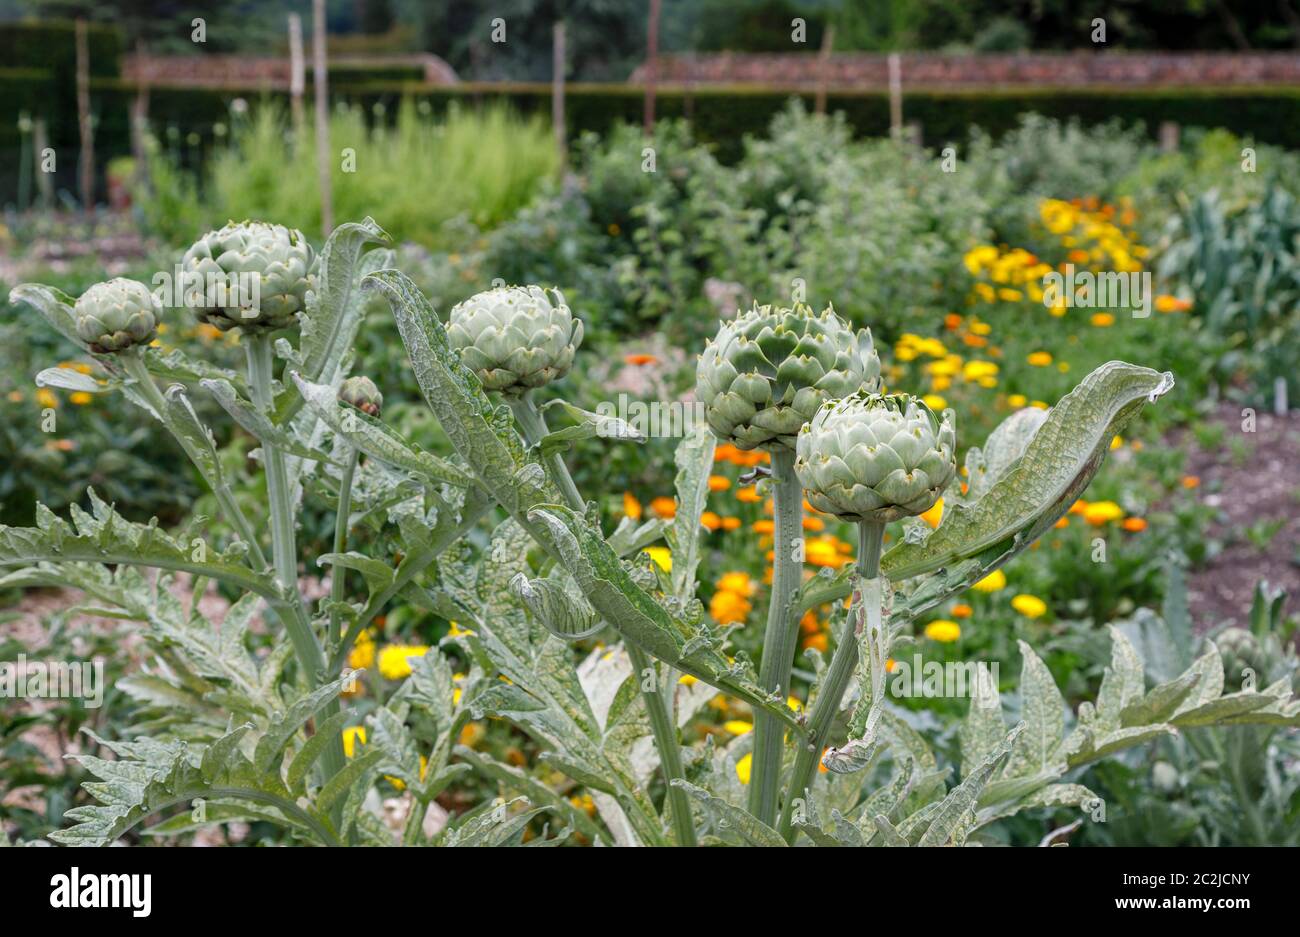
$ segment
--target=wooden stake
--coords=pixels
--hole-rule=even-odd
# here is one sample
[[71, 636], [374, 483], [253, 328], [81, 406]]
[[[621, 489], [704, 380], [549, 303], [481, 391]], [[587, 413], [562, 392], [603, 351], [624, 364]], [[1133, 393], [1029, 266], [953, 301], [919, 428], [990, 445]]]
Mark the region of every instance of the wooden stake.
[[559, 153], [562, 167], [567, 165], [567, 144], [565, 119], [565, 89], [566, 37], [565, 24], [558, 20], [553, 27], [553, 66], [552, 89], [552, 119], [556, 145]]
[[646, 81], [643, 122], [644, 131], [647, 136], [652, 135], [655, 119], [655, 104], [657, 75], [658, 31], [661, 7], [661, 0], [650, 0], [647, 40]]
[[313, 0], [313, 42], [317, 163], [320, 189], [322, 237], [327, 239], [333, 228], [330, 138], [329, 124], [326, 49], [326, 23], [325, 0]]
[[890, 123], [891, 135], [897, 139], [901, 134], [903, 129], [902, 110], [901, 67], [901, 59], [899, 53], [891, 53], [888, 57], [890, 112]]
[[831, 54], [834, 40], [834, 24], [827, 24], [824, 28], [819, 56], [818, 79], [814, 111], [818, 114], [826, 114], [827, 98], [827, 87], [829, 79], [829, 70]]
[[290, 91], [291, 111], [295, 140], [300, 141], [304, 122], [303, 99], [305, 91], [305, 64], [303, 52], [302, 24], [300, 14], [290, 13], [288, 17], [288, 24], [290, 59]]
[[87, 215], [94, 214], [94, 180], [95, 172], [93, 134], [90, 111], [88, 29], [86, 19], [78, 18], [75, 23], [76, 71], [76, 90], [80, 138], [80, 184], [83, 210]]

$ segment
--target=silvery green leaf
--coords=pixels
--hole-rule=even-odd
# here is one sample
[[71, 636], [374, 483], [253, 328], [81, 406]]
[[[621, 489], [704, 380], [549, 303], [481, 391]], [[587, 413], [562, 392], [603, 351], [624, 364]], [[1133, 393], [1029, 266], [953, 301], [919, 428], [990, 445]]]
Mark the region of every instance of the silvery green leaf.
[[269, 418], [248, 401], [240, 397], [233, 386], [229, 382], [219, 379], [204, 379], [199, 383], [235, 421], [242, 428], [266, 445], [271, 445], [298, 458], [337, 465], [327, 453], [302, 443], [271, 422]]
[[617, 417], [590, 412], [562, 400], [557, 399], [548, 402], [543, 409], [561, 409], [567, 416], [576, 421], [574, 425], [550, 432], [537, 444], [543, 455], [570, 448], [576, 442], [593, 438], [641, 443], [647, 439], [639, 430]]
[[887, 847], [909, 847], [909, 842], [889, 820], [884, 815], [876, 815], [871, 819], [881, 838], [882, 844]]
[[192, 359], [179, 349], [171, 349], [165, 352], [158, 348], [148, 347], [144, 349], [145, 366], [150, 373], [166, 382], [178, 382], [193, 384], [205, 379], [223, 380], [231, 384], [240, 395], [247, 397], [248, 393], [247, 385], [242, 375], [235, 371], [219, 367], [201, 359]]
[[171, 432], [179, 438], [209, 486], [215, 488], [224, 484], [223, 472], [214, 437], [210, 429], [199, 417], [187, 395], [184, 385], [172, 384], [165, 392], [166, 412], [160, 416]]
[[464, 746], [457, 746], [454, 751], [457, 758], [466, 762], [480, 775], [503, 784], [508, 789], [518, 792], [530, 802], [549, 806], [552, 812], [564, 818], [575, 829], [591, 840], [600, 840], [608, 845], [611, 841], [608, 832], [592, 820], [586, 812], [576, 807], [565, 798], [557, 794], [549, 787], [520, 768], [498, 761], [486, 754]]
[[320, 417], [327, 426], [365, 454], [412, 473], [432, 483], [446, 483], [462, 487], [471, 487], [474, 479], [463, 470], [444, 459], [426, 452], [403, 438], [386, 424], [355, 408], [339, 403], [336, 390], [328, 386], [313, 383], [295, 373], [291, 377], [307, 406]]
[[522, 571], [511, 582], [511, 587], [534, 615], [552, 634], [566, 641], [574, 641], [592, 637], [605, 627], [589, 604], [581, 595], [572, 595], [561, 580], [551, 578], [530, 580]]
[[297, 796], [302, 796], [306, 790], [306, 781], [312, 769], [330, 744], [338, 738], [348, 723], [355, 720], [355, 716], [345, 709], [336, 713], [317, 724], [315, 733], [303, 743], [290, 762], [286, 775], [286, 786]]
[[1141, 698], [1133, 701], [1120, 712], [1120, 726], [1129, 727], [1167, 721], [1195, 689], [1202, 676], [1198, 671], [1190, 670], [1180, 676], [1156, 686]]
[[1048, 416], [1047, 411], [1032, 407], [1026, 407], [1015, 412], [1001, 422], [990, 435], [980, 450], [979, 471], [967, 473], [968, 489], [964, 497], [967, 502], [976, 502], [1000, 481], [1022, 457], [1034, 435]]
[[1025, 724], [1019, 724], [1011, 730], [990, 755], [940, 802], [933, 818], [918, 842], [919, 846], [939, 846], [948, 843], [965, 815], [974, 808], [982, 790], [996, 771], [1006, 762], [1019, 735], [1025, 728]]
[[784, 839], [776, 830], [760, 821], [747, 811], [715, 796], [702, 788], [681, 779], [675, 779], [671, 783], [687, 792], [690, 797], [701, 805], [710, 819], [715, 831], [720, 838], [750, 846], [783, 847], [787, 845]]
[[616, 528], [606, 539], [610, 546], [619, 557], [623, 558], [639, 552], [662, 538], [667, 527], [667, 522], [659, 518], [653, 518], [642, 523], [637, 522], [628, 517], [623, 517]]
[[76, 299], [58, 289], [40, 284], [26, 283], [14, 287], [9, 294], [9, 304], [14, 305], [24, 302], [36, 309], [52, 328], [83, 351], [90, 351], [89, 346], [77, 335], [73, 313]]
[[977, 766], [986, 760], [1005, 736], [1007, 730], [1002, 712], [1001, 698], [991, 672], [985, 663], [979, 661], [976, 665], [976, 674], [968, 712], [959, 732], [961, 747], [963, 777], [969, 775]]
[[370, 777], [377, 773], [379, 764], [388, 756], [384, 750], [373, 746], [368, 746], [346, 762], [343, 768], [331, 777], [316, 794], [315, 801], [318, 811], [327, 812], [340, 799], [350, 794], [354, 787], [365, 782]]
[[1164, 723], [1142, 726], [1137, 726], [1100, 733], [1086, 727], [1077, 727], [1061, 749], [1071, 769], [1122, 750], [1142, 744], [1164, 735], [1177, 732], [1173, 725]]
[[1007, 777], [1034, 775], [1052, 771], [1064, 760], [1060, 751], [1064, 737], [1065, 702], [1046, 666], [1029, 645], [1022, 640], [1018, 642], [1023, 661], [1020, 684], [1021, 712], [1025, 728], [1007, 767]]
[[302, 726], [332, 700], [336, 699], [346, 683], [353, 678], [350, 674], [315, 689], [296, 700], [283, 712], [274, 713], [267, 728], [257, 740], [254, 756], [254, 761], [260, 771], [268, 772], [273, 769], [278, 770], [286, 748]]
[[36, 374], [35, 382], [38, 387], [54, 387], [71, 391], [97, 394], [111, 391], [114, 387], [111, 382], [101, 383], [91, 376], [69, 368], [56, 367], [44, 369]]
[[1111, 626], [1112, 650], [1111, 664], [1105, 671], [1099, 691], [1095, 711], [1097, 725], [1103, 730], [1119, 729], [1121, 723], [1121, 715], [1125, 708], [1142, 698], [1145, 688], [1145, 681], [1142, 662], [1130, 641], [1118, 627]]
[[706, 425], [699, 425], [677, 445], [674, 458], [677, 469], [675, 481], [677, 508], [673, 521], [673, 561], [671, 574], [674, 594], [680, 598], [694, 597], [696, 590], [696, 571], [700, 561], [700, 520], [706, 506], [709, 492], [708, 481], [713, 462], [715, 438]]

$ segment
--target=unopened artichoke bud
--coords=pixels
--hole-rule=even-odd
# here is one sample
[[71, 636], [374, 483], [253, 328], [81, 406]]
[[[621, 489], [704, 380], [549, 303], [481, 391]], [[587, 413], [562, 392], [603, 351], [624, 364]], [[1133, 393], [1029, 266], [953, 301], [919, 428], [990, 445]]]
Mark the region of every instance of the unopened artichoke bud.
[[76, 302], [74, 308], [74, 318], [77, 335], [88, 344], [92, 351], [103, 354], [120, 352], [133, 346], [146, 345], [155, 338], [162, 309], [158, 300], [144, 284], [125, 278], [117, 278], [92, 285]]
[[1222, 659], [1226, 687], [1233, 691], [1242, 689], [1246, 669], [1252, 671], [1256, 684], [1263, 683], [1270, 669], [1268, 655], [1253, 633], [1246, 629], [1231, 626], [1219, 633], [1214, 640]]
[[307, 292], [316, 288], [316, 254], [304, 235], [296, 229], [260, 222], [244, 221], [205, 234], [189, 248], [182, 261], [188, 303], [194, 304], [199, 318], [223, 331], [238, 327], [248, 332], [272, 332], [295, 325], [297, 314], [305, 309]]
[[942, 423], [924, 402], [907, 394], [887, 395], [861, 393], [824, 405], [798, 436], [795, 467], [810, 503], [817, 509], [850, 520], [883, 523], [928, 511], [955, 476], [955, 431], [951, 421], [952, 411], [945, 411]]
[[351, 405], [373, 417], [378, 417], [381, 411], [383, 399], [380, 391], [371, 379], [365, 376], [353, 376], [348, 378], [341, 384], [338, 395], [340, 400]]
[[696, 398], [704, 403], [707, 422], [718, 438], [745, 450], [761, 447], [794, 449], [797, 434], [824, 402], [864, 390], [874, 392], [880, 389], [880, 362], [867, 328], [856, 332], [829, 307], [818, 315], [807, 305], [797, 303], [793, 309], [755, 305], [749, 312], [722, 324], [715, 339], [708, 343], [697, 365]]
[[583, 337], [583, 324], [572, 313], [559, 290], [529, 285], [494, 288], [474, 295], [451, 309], [447, 330], [450, 346], [460, 354], [462, 362], [476, 373], [485, 389], [517, 396], [561, 378], [570, 370]]

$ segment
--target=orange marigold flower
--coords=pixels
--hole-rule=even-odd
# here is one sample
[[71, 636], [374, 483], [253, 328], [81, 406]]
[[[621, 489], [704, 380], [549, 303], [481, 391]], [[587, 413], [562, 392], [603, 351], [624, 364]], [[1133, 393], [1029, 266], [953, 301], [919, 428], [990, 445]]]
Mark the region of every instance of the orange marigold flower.
[[1135, 517], [1129, 517], [1124, 520], [1121, 525], [1124, 530], [1131, 532], [1140, 532], [1146, 529], [1148, 525], [1146, 519]]
[[624, 355], [624, 362], [630, 365], [640, 366], [658, 363], [658, 357], [652, 354], [644, 353], [632, 353]]
[[640, 520], [643, 514], [643, 509], [641, 503], [629, 492], [623, 493], [623, 510], [625, 515], [633, 520]]
[[755, 532], [761, 534], [772, 534], [774, 531], [774, 521], [764, 519], [755, 522], [751, 527]]
[[716, 591], [710, 601], [710, 614], [719, 625], [743, 623], [752, 609], [752, 604], [743, 596], [728, 590], [721, 589]]
[[815, 532], [819, 532], [824, 530], [826, 525], [820, 518], [808, 516], [805, 516], [802, 520], [803, 529]]
[[956, 330], [962, 325], [962, 317], [955, 313], [950, 313], [945, 316], [944, 321], [945, 327], [949, 330]]
[[1072, 504], [1068, 511], [1069, 514], [1083, 514], [1089, 503], [1081, 499], [1079, 499]]
[[722, 525], [722, 518], [714, 512], [706, 511], [702, 513], [700, 520], [701, 525], [711, 532], [718, 530]]
[[1068, 527], [1069, 523], [1069, 516], [1064, 516], [1058, 519], [1054, 525], [1055, 528], [1060, 529]]
[[725, 531], [733, 531], [737, 529], [741, 526], [742, 522], [740, 518], [732, 516], [722, 517], [722, 529]]
[[803, 632], [807, 634], [812, 634], [817, 633], [820, 629], [820, 622], [813, 610], [810, 609], [805, 612], [800, 621], [800, 627]]
[[710, 475], [708, 479], [708, 486], [710, 491], [717, 492], [728, 490], [731, 486], [731, 481], [724, 476], [716, 475]]
[[959, 603], [951, 608], [951, 614], [954, 619], [963, 619], [971, 617], [973, 610], [970, 605], [963, 603]]
[[1194, 489], [1200, 485], [1200, 480], [1198, 476], [1192, 475], [1186, 475], [1181, 479], [1182, 486], [1187, 489]]
[[756, 503], [762, 500], [761, 497], [753, 486], [746, 486], [738, 489], [735, 494], [736, 499], [744, 503]]
[[828, 636], [823, 632], [805, 636], [803, 643], [804, 648], [812, 648], [824, 653], [828, 650]]
[[676, 502], [674, 498], [664, 496], [660, 496], [653, 499], [650, 503], [650, 509], [659, 517], [666, 520], [675, 518], [676, 509]]

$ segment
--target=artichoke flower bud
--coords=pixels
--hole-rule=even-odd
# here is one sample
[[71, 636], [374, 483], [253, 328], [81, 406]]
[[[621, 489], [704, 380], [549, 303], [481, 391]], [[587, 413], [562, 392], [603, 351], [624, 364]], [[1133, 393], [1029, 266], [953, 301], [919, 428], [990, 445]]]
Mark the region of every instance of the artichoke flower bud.
[[365, 376], [353, 376], [348, 378], [341, 384], [338, 395], [339, 400], [353, 406], [369, 415], [377, 418], [380, 414], [383, 400], [382, 394], [372, 380]]
[[300, 230], [261, 222], [244, 221], [205, 234], [186, 251], [181, 264], [186, 282], [187, 301], [195, 306], [198, 318], [223, 331], [238, 327], [247, 332], [272, 332], [295, 325], [297, 313], [305, 309], [307, 292], [316, 288], [316, 253]]
[[956, 439], [949, 409], [941, 422], [923, 401], [906, 394], [886, 395], [861, 393], [824, 405], [798, 436], [795, 468], [810, 503], [817, 509], [850, 520], [883, 523], [924, 512], [932, 507], [956, 473], [955, 453]]
[[161, 305], [158, 300], [144, 284], [125, 278], [117, 278], [92, 285], [76, 302], [73, 311], [76, 333], [94, 352], [102, 354], [121, 352], [133, 346], [146, 345], [156, 337], [157, 322], [161, 315]]
[[517, 396], [561, 378], [570, 370], [583, 337], [583, 323], [572, 314], [559, 289], [545, 290], [535, 285], [494, 288], [474, 295], [451, 309], [447, 330], [450, 346], [460, 354], [462, 362], [476, 373], [485, 390], [494, 390]]
[[1250, 669], [1254, 674], [1257, 682], [1264, 682], [1270, 670], [1269, 656], [1253, 633], [1246, 629], [1234, 626], [1225, 629], [1213, 639], [1222, 659], [1226, 686], [1234, 690], [1242, 689], [1245, 670]]
[[762, 446], [794, 449], [797, 434], [827, 400], [838, 399], [862, 390], [873, 392], [880, 390], [880, 361], [867, 328], [856, 333], [830, 306], [817, 315], [804, 303], [791, 308], [755, 305], [749, 312], [722, 324], [715, 339], [708, 343], [697, 365], [696, 398], [705, 404], [707, 421], [718, 438], [746, 450]]

